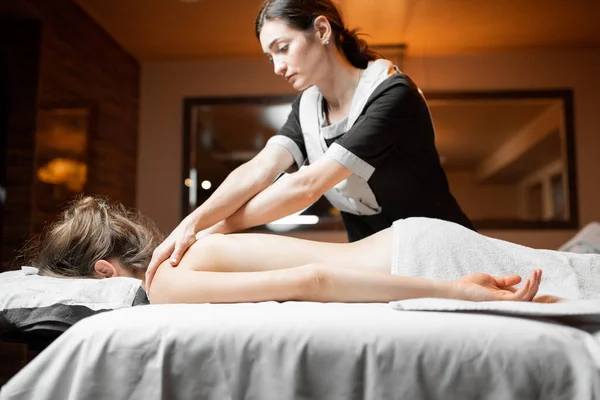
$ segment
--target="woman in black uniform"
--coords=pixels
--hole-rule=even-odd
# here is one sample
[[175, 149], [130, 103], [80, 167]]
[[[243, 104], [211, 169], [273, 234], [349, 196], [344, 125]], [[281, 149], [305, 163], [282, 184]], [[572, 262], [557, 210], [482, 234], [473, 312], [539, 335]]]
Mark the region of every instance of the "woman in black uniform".
[[[169, 258], [172, 265], [176, 265], [183, 254], [196, 240], [196, 234], [227, 233], [270, 222], [304, 209], [324, 195], [342, 214], [349, 241], [355, 241], [387, 228], [396, 220], [413, 216], [424, 216], [451, 221], [472, 228], [471, 223], [452, 196], [435, 147], [433, 125], [426, 102], [414, 83], [387, 60], [379, 59], [356, 34], [345, 27], [338, 11], [331, 0], [266, 0], [256, 20], [256, 33], [265, 54], [273, 64], [274, 72], [288, 81], [300, 94], [294, 103], [287, 122], [258, 155], [232, 172], [207, 201], [186, 217], [155, 251], [147, 273], [149, 283], [158, 265]], [[298, 170], [276, 180], [281, 173], [291, 169]]]

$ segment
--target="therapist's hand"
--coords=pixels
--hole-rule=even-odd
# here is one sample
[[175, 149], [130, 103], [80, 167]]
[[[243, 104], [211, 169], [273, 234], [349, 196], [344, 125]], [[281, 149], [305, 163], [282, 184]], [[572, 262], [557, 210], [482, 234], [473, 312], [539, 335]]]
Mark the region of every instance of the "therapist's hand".
[[164, 261], [169, 260], [171, 265], [176, 266], [183, 255], [196, 240], [195, 221], [190, 215], [184, 219], [158, 247], [154, 251], [145, 275], [145, 284], [148, 291], [157, 269]]

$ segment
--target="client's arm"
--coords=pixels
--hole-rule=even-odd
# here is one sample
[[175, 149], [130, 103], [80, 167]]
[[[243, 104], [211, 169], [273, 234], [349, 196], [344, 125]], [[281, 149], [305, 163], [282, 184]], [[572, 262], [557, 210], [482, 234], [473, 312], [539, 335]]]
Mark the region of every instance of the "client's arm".
[[515, 290], [510, 287], [519, 282], [520, 278], [515, 276], [495, 278], [484, 274], [470, 275], [459, 281], [440, 281], [392, 275], [386, 273], [351, 269], [335, 268], [314, 264], [285, 269], [256, 272], [224, 272], [196, 271], [181, 267], [175, 268], [167, 263], [163, 263], [157, 273], [149, 294], [152, 303], [220, 303], [280, 301], [351, 302], [385, 302], [404, 299], [428, 297], [461, 299], [477, 301], [498, 300], [521, 300], [530, 301], [537, 291], [541, 277], [541, 271], [534, 271], [520, 290]]

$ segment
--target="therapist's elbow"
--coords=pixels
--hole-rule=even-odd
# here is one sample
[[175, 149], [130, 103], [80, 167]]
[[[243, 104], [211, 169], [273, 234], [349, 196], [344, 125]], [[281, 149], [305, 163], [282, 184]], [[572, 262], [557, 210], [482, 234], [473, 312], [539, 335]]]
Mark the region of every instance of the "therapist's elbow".
[[264, 183], [264, 178], [259, 168], [250, 163], [247, 163], [240, 166], [231, 172], [228, 177], [230, 179], [238, 185], [246, 187], [250, 190], [256, 188], [262, 190]]
[[233, 172], [238, 174], [238, 182], [246, 182], [253, 186], [255, 186], [259, 189], [263, 189], [270, 185], [277, 177], [280, 172], [277, 168], [277, 165], [263, 156], [257, 156], [241, 166]]
[[303, 203], [312, 204], [318, 200], [324, 193], [323, 189], [319, 186], [318, 181], [310, 176], [298, 172], [293, 175], [291, 182], [294, 191], [298, 197], [303, 199]]

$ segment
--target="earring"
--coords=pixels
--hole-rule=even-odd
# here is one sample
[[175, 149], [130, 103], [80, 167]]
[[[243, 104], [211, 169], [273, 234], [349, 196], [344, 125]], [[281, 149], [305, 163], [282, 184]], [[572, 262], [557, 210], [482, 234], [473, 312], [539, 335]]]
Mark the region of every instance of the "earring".
[[328, 45], [330, 42], [328, 38], [324, 43], [324, 45]]

